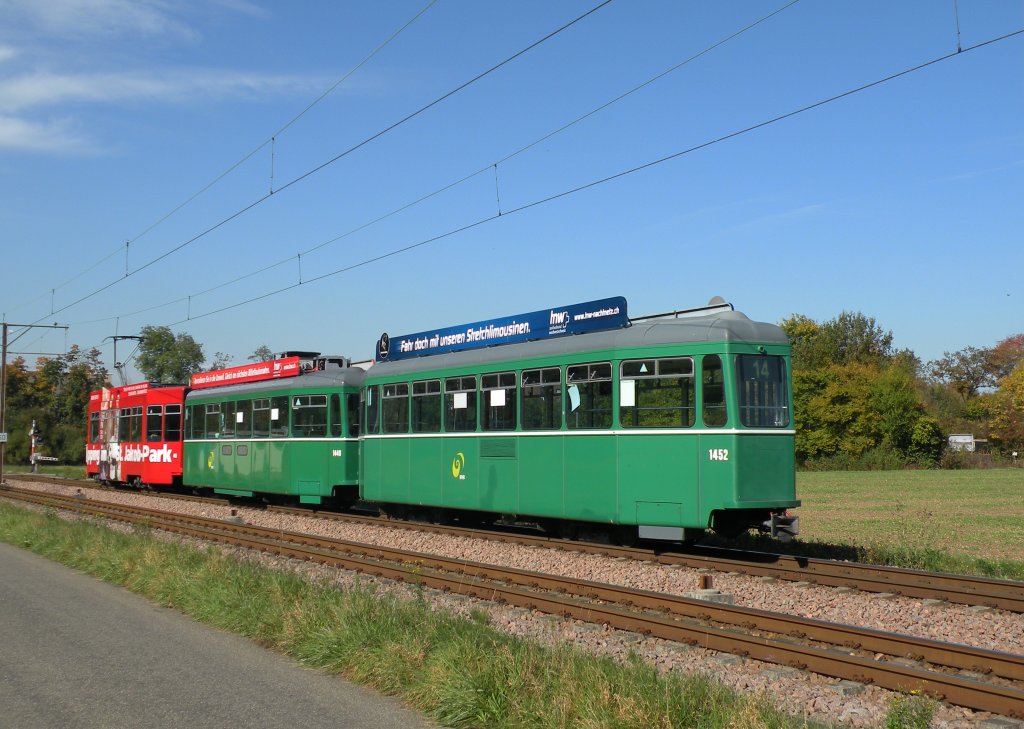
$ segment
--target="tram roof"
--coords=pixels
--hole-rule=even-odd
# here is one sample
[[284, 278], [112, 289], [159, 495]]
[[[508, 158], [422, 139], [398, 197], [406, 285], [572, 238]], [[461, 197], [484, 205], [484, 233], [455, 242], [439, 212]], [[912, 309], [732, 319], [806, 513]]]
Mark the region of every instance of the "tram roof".
[[271, 394], [278, 391], [300, 389], [334, 388], [346, 385], [360, 387], [366, 374], [364, 369], [353, 367], [342, 368], [330, 367], [328, 369], [302, 373], [299, 376], [191, 390], [186, 397], [186, 401], [204, 398], [216, 399], [222, 396], [232, 396], [250, 394], [267, 393]]
[[628, 327], [586, 334], [495, 346], [486, 348], [418, 357], [392, 362], [377, 362], [369, 369], [369, 376], [399, 374], [452, 367], [546, 357], [585, 352], [665, 344], [695, 344], [720, 341], [761, 344], [788, 344], [789, 340], [781, 328], [773, 324], [753, 321], [741, 312], [728, 311], [701, 316], [691, 316], [680, 318], [657, 318], [633, 323]]

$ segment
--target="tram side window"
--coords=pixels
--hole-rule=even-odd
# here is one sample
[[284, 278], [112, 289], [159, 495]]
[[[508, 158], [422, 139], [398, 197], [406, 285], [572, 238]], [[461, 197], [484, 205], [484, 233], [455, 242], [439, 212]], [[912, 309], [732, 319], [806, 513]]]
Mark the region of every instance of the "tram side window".
[[445, 419], [444, 423], [446, 432], [471, 432], [476, 430], [477, 408], [476, 378], [472, 376], [448, 378], [445, 381], [445, 394], [444, 398], [445, 414]]
[[407, 383], [393, 383], [382, 386], [383, 412], [383, 418], [382, 429], [384, 433], [407, 433], [409, 428], [409, 387]]
[[289, 417], [288, 396], [279, 396], [270, 399], [270, 435], [273, 437], [287, 437], [289, 432]]
[[120, 412], [118, 423], [118, 440], [121, 442], [128, 442], [130, 437], [131, 417], [131, 408], [122, 408]]
[[147, 406], [146, 423], [146, 438], [147, 442], [159, 442], [162, 438], [162, 428], [163, 410], [162, 406]]
[[219, 403], [210, 403], [205, 406], [205, 438], [216, 438], [220, 437], [220, 429], [221, 407]]
[[91, 412], [89, 418], [90, 422], [89, 427], [89, 443], [97, 443], [99, 440], [99, 436], [100, 412]]
[[137, 443], [142, 441], [142, 422], [143, 418], [141, 405], [130, 409], [131, 410], [129, 432], [129, 441]]
[[182, 438], [182, 405], [167, 405], [165, 408], [164, 433], [165, 440], [169, 442], [179, 442]]
[[341, 409], [341, 402], [340, 395], [333, 393], [330, 397], [330, 411], [329, 415], [330, 421], [330, 436], [333, 438], [340, 438], [342, 434], [342, 421], [343, 417]]
[[567, 399], [566, 404], [566, 424], [569, 429], [585, 429], [610, 428], [612, 423], [612, 391], [611, 364], [606, 362], [569, 366], [566, 369]]
[[717, 355], [705, 355], [702, 361], [702, 417], [704, 425], [710, 427], [720, 427], [726, 425], [727, 421], [726, 394], [724, 384], [724, 376], [721, 358]]
[[327, 433], [327, 395], [302, 395], [292, 397], [292, 437], [325, 437]]
[[561, 429], [561, 372], [558, 367], [523, 371], [521, 381], [521, 402], [522, 426], [523, 430]]
[[667, 428], [690, 427], [695, 423], [695, 390], [693, 360], [689, 358], [626, 360], [621, 365], [620, 388], [620, 421], [623, 428]]
[[221, 404], [221, 438], [235, 438], [236, 416], [236, 403], [232, 401], [228, 401]]
[[252, 405], [252, 400], [243, 400], [236, 403], [236, 414], [235, 418], [236, 426], [236, 437], [241, 438], [250, 438], [252, 430], [252, 417], [251, 413]]
[[483, 375], [481, 379], [482, 400], [481, 417], [481, 429], [487, 431], [516, 430], [516, 377], [514, 372]]
[[266, 438], [270, 436], [271, 414], [271, 402], [269, 398], [253, 399], [252, 424], [252, 438]]
[[186, 437], [190, 439], [202, 439], [206, 437], [205, 430], [205, 406], [201, 405], [186, 406]]
[[770, 355], [738, 355], [737, 360], [737, 379], [740, 420], [743, 425], [749, 427], [788, 427], [790, 420], [788, 405], [788, 390], [785, 361], [783, 357]]
[[440, 380], [427, 380], [412, 383], [412, 432], [440, 433], [441, 425], [441, 395]]
[[376, 434], [380, 432], [379, 414], [380, 408], [379, 386], [368, 386], [364, 391], [365, 412], [364, 427], [365, 434]]
[[348, 437], [355, 438], [359, 436], [360, 432], [360, 395], [353, 393], [346, 394], [347, 421], [348, 425]]

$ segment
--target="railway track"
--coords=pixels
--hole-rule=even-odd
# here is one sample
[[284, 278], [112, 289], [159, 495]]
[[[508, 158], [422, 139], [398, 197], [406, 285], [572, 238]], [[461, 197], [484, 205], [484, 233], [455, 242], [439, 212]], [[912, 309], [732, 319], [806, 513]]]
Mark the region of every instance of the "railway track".
[[832, 623], [748, 608], [736, 607], [564, 577], [274, 529], [6, 487], [0, 491], [7, 498], [170, 531], [202, 539], [226, 543], [325, 564], [487, 600], [493, 600], [715, 650], [902, 691], [922, 691], [953, 704], [1024, 719], [1024, 656]]
[[[933, 572], [778, 554], [698, 547], [687, 551], [665, 551], [663, 547], [640, 548], [558, 539], [516, 530], [496, 531], [393, 520], [381, 517], [268, 505], [268, 511], [301, 516], [312, 516], [346, 522], [504, 542], [522, 545], [574, 551], [726, 573], [730, 572], [822, 586], [849, 588], [866, 592], [935, 600], [971, 606], [983, 606], [1024, 614], [1024, 583], [1010, 580]], [[150, 493], [157, 496], [198, 499], [211, 503], [226, 504], [227, 500], [170, 494], [159, 491]], [[20, 475], [14, 478], [52, 483], [55, 479], [37, 476], [28, 479]], [[76, 486], [100, 488], [91, 482], [69, 482]]]

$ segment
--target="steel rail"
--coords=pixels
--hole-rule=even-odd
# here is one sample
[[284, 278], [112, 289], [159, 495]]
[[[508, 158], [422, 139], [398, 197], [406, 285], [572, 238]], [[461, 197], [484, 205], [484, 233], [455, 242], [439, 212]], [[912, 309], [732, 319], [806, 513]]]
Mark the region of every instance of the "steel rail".
[[[626, 588], [456, 560], [440, 559], [424, 554], [315, 537], [311, 535], [124, 506], [93, 503], [70, 497], [31, 492], [5, 495], [180, 532], [205, 539], [211, 539], [406, 581], [485, 599], [496, 599], [513, 604], [687, 643], [834, 676], [868, 682], [896, 690], [920, 690], [970, 708], [1024, 717], [1024, 690], [851, 654], [837, 654], [834, 649], [820, 648], [707, 625], [687, 625], [669, 617], [519, 589], [522, 585], [567, 591], [593, 599], [610, 600], [702, 619], [741, 625], [748, 629], [774, 632], [787, 631], [797, 624], [806, 639], [835, 641], [835, 634], [825, 638], [830, 630], [870, 641], [901, 640], [910, 637], [858, 629], [745, 608], [716, 605], [653, 593], [631, 591]], [[953, 667], [965, 655], [978, 662], [969, 668], [1019, 678], [1023, 657], [921, 639], [910, 639], [934, 658], [945, 654]], [[351, 549], [356, 553], [339, 554], [338, 549]]]
[[[845, 587], [871, 593], [887, 593], [922, 599], [935, 599], [962, 605], [980, 605], [1024, 614], [1024, 582], [967, 575], [961, 575], [761, 552], [738, 552], [734, 550], [698, 547], [687, 553], [646, 548], [627, 547], [566, 540], [508, 530], [495, 531], [443, 525], [398, 521], [387, 518], [269, 505], [266, 510], [280, 513], [331, 519], [346, 522], [504, 542], [528, 546], [551, 548], [723, 572], [732, 572], [831, 587]], [[158, 491], [150, 493], [156, 496], [173, 496]]]

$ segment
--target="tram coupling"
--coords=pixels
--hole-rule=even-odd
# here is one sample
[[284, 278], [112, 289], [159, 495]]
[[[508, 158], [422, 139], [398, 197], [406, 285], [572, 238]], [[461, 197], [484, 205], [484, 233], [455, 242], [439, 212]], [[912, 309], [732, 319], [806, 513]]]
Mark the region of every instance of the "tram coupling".
[[772, 538], [784, 542], [791, 542], [793, 538], [799, 534], [799, 517], [792, 516], [788, 512], [784, 513], [772, 513], [770, 519], [765, 521], [762, 527], [762, 531], [769, 533]]

